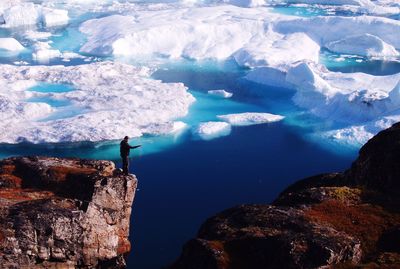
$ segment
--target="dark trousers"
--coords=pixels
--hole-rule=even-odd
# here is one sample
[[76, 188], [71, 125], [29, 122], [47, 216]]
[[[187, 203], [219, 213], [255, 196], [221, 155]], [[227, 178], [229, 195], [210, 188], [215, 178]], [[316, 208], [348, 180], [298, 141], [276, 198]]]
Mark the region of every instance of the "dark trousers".
[[128, 175], [129, 169], [129, 157], [127, 156], [121, 156], [122, 160], [123, 173], [126, 175]]

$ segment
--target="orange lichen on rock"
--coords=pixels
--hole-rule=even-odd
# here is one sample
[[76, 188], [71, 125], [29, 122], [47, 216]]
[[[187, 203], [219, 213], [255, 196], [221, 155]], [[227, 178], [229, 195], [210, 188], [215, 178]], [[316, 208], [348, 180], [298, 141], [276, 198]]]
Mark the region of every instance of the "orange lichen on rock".
[[60, 181], [63, 181], [67, 179], [69, 175], [70, 176], [89, 175], [94, 174], [98, 171], [95, 168], [91, 167], [79, 167], [59, 166], [54, 166], [50, 168], [49, 168], [48, 172], [53, 178], [57, 178], [59, 182]]
[[6, 199], [10, 202], [20, 202], [34, 200], [49, 198], [55, 195], [52, 192], [48, 191], [40, 191], [28, 189], [5, 188], [4, 188], [0, 190], [0, 198]]
[[125, 254], [130, 252], [131, 248], [131, 244], [129, 240], [127, 240], [127, 238], [120, 237], [118, 243], [117, 253], [120, 255], [121, 254]]
[[380, 206], [368, 204], [352, 205], [348, 205], [338, 200], [328, 200], [318, 204], [314, 205], [309, 209], [304, 212], [304, 217], [310, 220], [310, 221], [325, 225], [329, 225], [339, 231], [355, 236], [360, 239], [362, 249], [366, 255], [373, 254], [376, 248], [377, 242], [384, 231], [400, 222], [400, 215], [389, 212]]
[[22, 184], [22, 180], [20, 177], [10, 174], [4, 174], [0, 176], [1, 182], [2, 185], [4, 186], [11, 187], [20, 188]]

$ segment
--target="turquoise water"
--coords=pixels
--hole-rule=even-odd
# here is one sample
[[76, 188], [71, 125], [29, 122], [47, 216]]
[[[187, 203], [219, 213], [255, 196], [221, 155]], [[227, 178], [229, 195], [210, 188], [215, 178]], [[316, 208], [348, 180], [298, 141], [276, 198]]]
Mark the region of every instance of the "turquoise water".
[[60, 93], [73, 91], [74, 89], [72, 85], [62, 84], [43, 83], [39, 83], [39, 84], [35, 86], [30, 88], [29, 91], [31, 91], [43, 93]]
[[320, 56], [320, 62], [326, 66], [329, 70], [337, 72], [347, 72], [345, 73], [361, 72], [373, 75], [381, 76], [384, 75], [390, 75], [398, 73], [400, 69], [400, 57], [385, 60], [381, 59], [370, 59], [366, 57], [355, 55], [343, 55], [331, 52], [322, 48]]

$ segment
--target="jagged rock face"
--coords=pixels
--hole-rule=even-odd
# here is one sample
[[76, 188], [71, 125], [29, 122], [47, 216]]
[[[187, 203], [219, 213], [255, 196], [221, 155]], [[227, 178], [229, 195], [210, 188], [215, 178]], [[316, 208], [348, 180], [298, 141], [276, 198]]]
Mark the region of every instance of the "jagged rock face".
[[133, 175], [125, 176], [120, 173], [112, 162], [88, 160], [33, 157], [31, 158], [13, 158], [0, 161], [0, 262], [1, 268], [125, 268], [124, 255], [130, 251], [130, 243], [128, 239], [131, 208], [136, 188], [137, 180]]
[[183, 248], [181, 256], [170, 268], [175, 269], [201, 269], [316, 268], [400, 268], [400, 249], [399, 244], [400, 232], [400, 180], [400, 123], [380, 133], [366, 144], [360, 151], [360, 155], [349, 170], [342, 173], [337, 173], [318, 175], [299, 181], [289, 187], [270, 205], [243, 205], [224, 211], [209, 219], [202, 225], [196, 238], [189, 241]]
[[350, 170], [345, 174], [349, 182], [358, 185], [362, 185], [375, 190], [380, 190], [393, 195], [400, 195], [400, 127], [400, 123], [396, 123], [390, 128], [382, 131], [370, 140], [362, 147], [358, 159], [353, 164]]

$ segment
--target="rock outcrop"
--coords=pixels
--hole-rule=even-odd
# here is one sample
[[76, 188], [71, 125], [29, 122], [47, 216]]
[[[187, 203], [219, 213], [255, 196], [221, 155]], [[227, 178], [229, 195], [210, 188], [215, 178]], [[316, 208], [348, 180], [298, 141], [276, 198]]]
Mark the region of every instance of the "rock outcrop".
[[0, 268], [106, 268], [126, 268], [124, 257], [130, 250], [130, 243], [128, 239], [131, 208], [136, 188], [137, 181], [134, 175], [124, 176], [115, 167], [114, 163], [107, 161], [51, 158], [45, 157], [21, 157], [7, 159], [0, 161]]
[[342, 173], [325, 174], [304, 179], [290, 186], [270, 205], [243, 205], [226, 210], [207, 220], [201, 227], [196, 238], [186, 243], [180, 257], [170, 268], [175, 269], [207, 269], [310, 268], [400, 268], [400, 122], [377, 135], [361, 148], [359, 156], [350, 169]]

